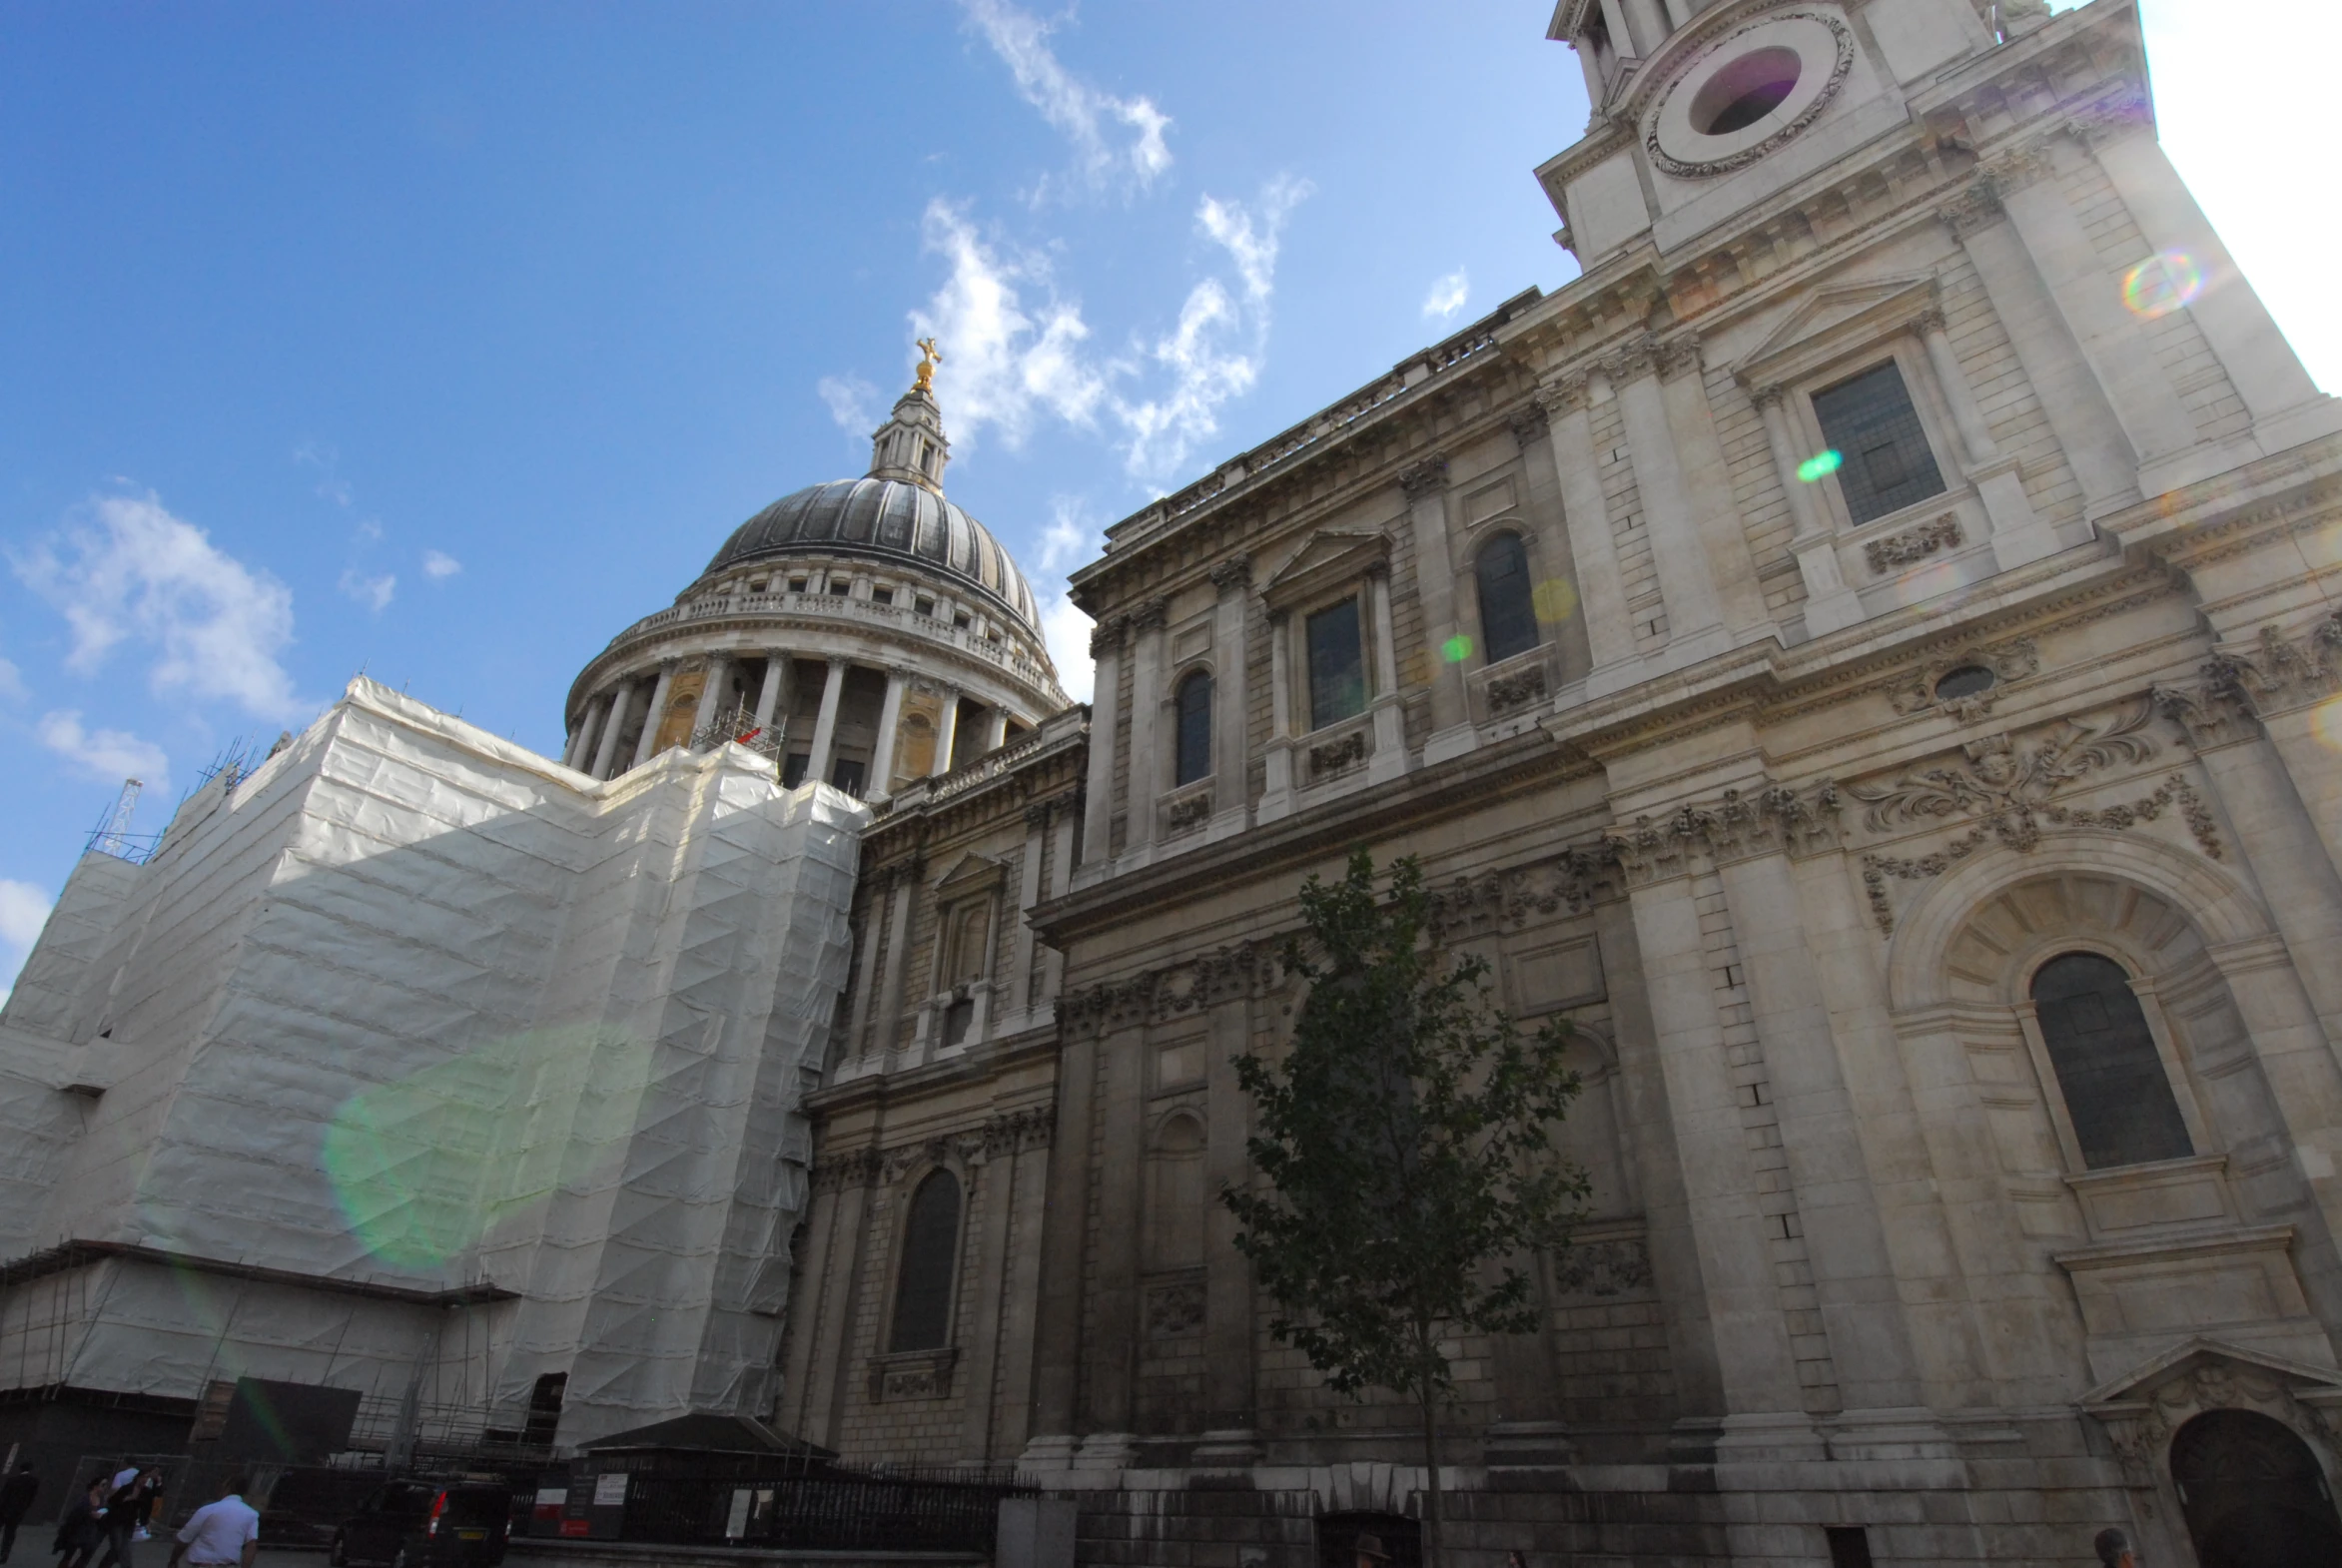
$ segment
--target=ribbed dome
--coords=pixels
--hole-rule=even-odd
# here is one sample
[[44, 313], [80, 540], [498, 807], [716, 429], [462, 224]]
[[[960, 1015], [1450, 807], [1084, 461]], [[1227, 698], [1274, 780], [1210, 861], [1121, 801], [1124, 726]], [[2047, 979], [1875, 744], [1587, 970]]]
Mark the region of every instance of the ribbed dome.
[[852, 555], [902, 560], [980, 592], [1019, 619], [1038, 641], [1041, 634], [1033, 594], [1021, 570], [987, 529], [960, 507], [918, 485], [897, 480], [867, 477], [813, 485], [776, 501], [741, 525], [709, 562], [708, 574], [754, 561], [795, 556]]

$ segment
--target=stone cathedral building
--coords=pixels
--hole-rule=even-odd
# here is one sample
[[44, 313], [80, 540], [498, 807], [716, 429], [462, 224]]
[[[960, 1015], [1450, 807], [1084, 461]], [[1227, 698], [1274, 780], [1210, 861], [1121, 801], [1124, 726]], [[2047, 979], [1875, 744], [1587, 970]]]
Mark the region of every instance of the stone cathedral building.
[[[1303, 1568], [1368, 1528], [1407, 1552], [1423, 1479], [1407, 1408], [1334, 1398], [1269, 1325], [1215, 1191], [1248, 1178], [1232, 1054], [1279, 1041], [1299, 999], [1273, 960], [1302, 880], [1359, 846], [1423, 859], [1444, 944], [1486, 956], [1517, 1019], [1567, 1018], [1586, 1091], [1561, 1137], [1594, 1185], [1574, 1246], [1537, 1262], [1541, 1331], [1456, 1341], [1449, 1546], [1459, 1563], [2078, 1563], [2111, 1525], [2156, 1565], [2331, 1564], [2342, 1544], [2342, 406], [2317, 392], [2159, 149], [2135, 6], [2106, 0], [2051, 16], [2019, 0], [1561, 0], [1548, 36], [1576, 51], [1595, 110], [1583, 137], [1536, 170], [1584, 272], [1552, 296], [1533, 291], [1116, 526], [1073, 590], [1097, 621], [1095, 700], [1065, 702], [1016, 564], [942, 489], [948, 443], [928, 365], [877, 436], [869, 475], [798, 491], [743, 524], [675, 603], [626, 629], [578, 676], [558, 765], [367, 686], [257, 771], [195, 798], [145, 866], [85, 860], [0, 1024], [7, 1140], [0, 1367], [57, 1360], [0, 1405], [114, 1379], [163, 1408], [199, 1385], [121, 1347], [168, 1315], [155, 1269], [237, 1279], [270, 1307], [178, 1357], [489, 1404], [575, 1441], [688, 1408], [752, 1414], [859, 1461], [1015, 1464], [1081, 1502], [1085, 1563]], [[297, 1132], [254, 1152], [204, 1148], [185, 1112], [234, 1060], [362, 1082], [375, 1152], [313, 1193]], [[453, 1104], [480, 1123], [489, 1154], [441, 1174], [422, 1128]], [[197, 886], [245, 889], [249, 923], [192, 931]], [[444, 938], [386, 912], [415, 888], [473, 923]], [[581, 1061], [625, 1065], [616, 1106]]]

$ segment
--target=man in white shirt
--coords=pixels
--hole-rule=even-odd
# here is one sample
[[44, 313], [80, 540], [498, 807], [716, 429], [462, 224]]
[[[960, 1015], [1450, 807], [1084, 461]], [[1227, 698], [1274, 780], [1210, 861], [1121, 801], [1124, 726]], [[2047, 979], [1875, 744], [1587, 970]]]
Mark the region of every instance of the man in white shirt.
[[245, 1484], [239, 1477], [218, 1500], [197, 1509], [178, 1533], [168, 1568], [182, 1568], [183, 1559], [193, 1568], [251, 1568], [258, 1551], [259, 1514], [240, 1497]]

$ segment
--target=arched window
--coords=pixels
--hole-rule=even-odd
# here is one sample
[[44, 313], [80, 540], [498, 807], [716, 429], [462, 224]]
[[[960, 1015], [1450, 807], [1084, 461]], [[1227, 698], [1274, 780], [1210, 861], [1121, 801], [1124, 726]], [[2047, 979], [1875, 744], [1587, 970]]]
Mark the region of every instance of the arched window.
[[2187, 1157], [2195, 1152], [2143, 1011], [2121, 966], [2098, 954], [2075, 951], [2053, 958], [2036, 972], [2031, 990], [2038, 1026], [2086, 1167], [2093, 1170]]
[[1498, 662], [1536, 646], [1540, 640], [1525, 547], [1519, 534], [1507, 532], [1492, 537], [1478, 552], [1475, 564], [1485, 656], [1488, 662]]
[[899, 1271], [890, 1351], [899, 1352], [941, 1348], [948, 1343], [961, 1199], [959, 1182], [948, 1171], [937, 1170], [924, 1178], [912, 1196], [903, 1233], [903, 1254]]
[[1198, 670], [1185, 677], [1176, 688], [1175, 699], [1176, 724], [1174, 784], [1182, 786], [1204, 778], [1210, 772], [1210, 732], [1212, 697], [1212, 679], [1208, 673]]

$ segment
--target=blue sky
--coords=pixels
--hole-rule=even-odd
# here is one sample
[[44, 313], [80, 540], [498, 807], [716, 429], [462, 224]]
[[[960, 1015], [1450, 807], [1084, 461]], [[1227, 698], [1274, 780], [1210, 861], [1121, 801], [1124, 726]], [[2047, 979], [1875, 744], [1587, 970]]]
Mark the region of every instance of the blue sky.
[[[1575, 138], [1587, 115], [1575, 59], [1542, 38], [1549, 2], [1091, 4], [1071, 13], [989, 0], [616, 4], [14, 3], [0, 10], [0, 987], [125, 772], [150, 781], [137, 826], [150, 830], [224, 744], [300, 727], [360, 669], [528, 745], [556, 750], [569, 677], [614, 631], [672, 598], [738, 522], [786, 490], [863, 468], [870, 426], [905, 384], [919, 331], [941, 334], [953, 496], [995, 527], [1050, 597], [1105, 524], [1329, 401], [1531, 283], [1551, 291], [1575, 273], [1529, 170]], [[2260, 0], [2255, 23], [2304, 30], [2274, 55], [2209, 0], [2161, 0], [2147, 9], [2165, 142], [2325, 386], [2342, 382], [2342, 336], [2330, 311], [2334, 218], [2293, 198], [2269, 147], [2323, 136], [2311, 72], [2342, 40], [2330, 7]], [[1058, 609], [1059, 646], [1080, 648], [1078, 615]]]

